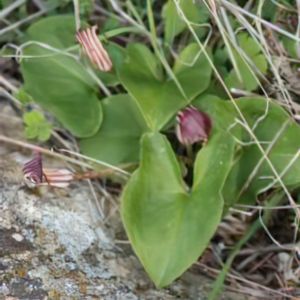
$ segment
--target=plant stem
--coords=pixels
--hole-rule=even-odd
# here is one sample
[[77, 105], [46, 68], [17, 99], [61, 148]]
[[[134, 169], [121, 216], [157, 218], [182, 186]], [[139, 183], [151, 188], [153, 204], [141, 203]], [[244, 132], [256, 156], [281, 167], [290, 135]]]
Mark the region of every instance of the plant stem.
[[192, 145], [188, 145], [187, 144], [186, 149], [188, 160], [189, 163], [190, 161], [192, 166], [193, 165], [194, 159], [194, 154], [193, 150]]

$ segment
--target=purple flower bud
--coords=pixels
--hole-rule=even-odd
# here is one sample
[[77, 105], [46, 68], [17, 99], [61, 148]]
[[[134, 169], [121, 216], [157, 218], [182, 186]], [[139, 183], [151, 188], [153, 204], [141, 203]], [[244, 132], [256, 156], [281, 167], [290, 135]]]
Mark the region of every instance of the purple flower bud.
[[189, 106], [184, 109], [178, 113], [177, 118], [177, 122], [176, 131], [177, 137], [180, 142], [185, 145], [190, 145], [197, 142], [202, 141], [207, 141], [209, 135], [212, 127], [212, 123], [210, 117], [205, 113], [200, 111], [193, 106]]

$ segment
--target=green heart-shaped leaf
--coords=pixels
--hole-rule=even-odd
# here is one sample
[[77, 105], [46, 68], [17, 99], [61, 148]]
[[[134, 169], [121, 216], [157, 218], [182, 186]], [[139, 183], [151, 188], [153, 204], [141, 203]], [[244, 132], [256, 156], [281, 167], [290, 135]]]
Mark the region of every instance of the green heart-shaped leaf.
[[127, 59], [119, 71], [121, 82], [136, 101], [149, 127], [153, 130], [160, 130], [180, 108], [184, 107], [194, 98], [208, 87], [211, 75], [211, 68], [203, 53], [201, 54], [197, 44], [190, 44], [182, 51], [177, 60], [174, 67], [174, 73], [183, 89], [185, 96], [180, 91], [173, 80], [164, 78], [162, 67], [156, 58], [146, 46], [139, 44], [130, 44], [127, 49]]
[[144, 135], [142, 142], [141, 164], [139, 168], [132, 176], [123, 192], [121, 209], [123, 221], [129, 238], [134, 249], [149, 275], [156, 285], [160, 287], [166, 286], [183, 273], [201, 254], [208, 244], [220, 221], [223, 208], [223, 201], [220, 193], [231, 163], [233, 151], [233, 141], [224, 133], [219, 132], [212, 135], [207, 145], [198, 153], [195, 166], [194, 183], [189, 193], [181, 176], [180, 168], [170, 144], [164, 136], [158, 133], [149, 133]]
[[[38, 45], [32, 45], [24, 49], [24, 54], [32, 56], [32, 58], [23, 58], [21, 65], [21, 70], [25, 81], [24, 88], [34, 99], [38, 103], [53, 114], [61, 123], [75, 135], [79, 137], [85, 137], [90, 136], [96, 133], [102, 121], [102, 111], [100, 103], [97, 96], [97, 87], [94, 81], [81, 64], [72, 57], [42, 47]], [[63, 50], [75, 44], [75, 22], [73, 16], [56, 16], [43, 19], [32, 25], [27, 32], [27, 40], [37, 41], [58, 49]]]
[[83, 153], [94, 158], [116, 165], [128, 163], [137, 162], [139, 157], [140, 139], [143, 133], [147, 131], [147, 127], [135, 103], [130, 96], [121, 94], [109, 97], [103, 100], [103, 114], [104, 116], [102, 125], [99, 131], [92, 137], [80, 140], [80, 148]]

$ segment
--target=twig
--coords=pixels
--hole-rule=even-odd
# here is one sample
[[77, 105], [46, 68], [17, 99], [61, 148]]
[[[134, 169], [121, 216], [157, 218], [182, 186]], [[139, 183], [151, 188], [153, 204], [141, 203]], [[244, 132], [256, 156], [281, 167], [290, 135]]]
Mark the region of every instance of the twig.
[[20, 26], [39, 17], [43, 15], [46, 11], [42, 10], [39, 11], [31, 15], [26, 18], [23, 19], [8, 26], [0, 30], [0, 36], [12, 30], [14, 30]]
[[12, 92], [15, 93], [18, 91], [18, 88], [16, 87], [4, 77], [5, 76], [0, 75], [0, 84], [1, 84], [6, 88]]
[[[280, 206], [270, 206], [249, 205], [239, 204], [235, 204], [236, 207], [246, 208], [250, 209], [261, 210], [275, 210], [290, 209], [294, 209], [294, 206], [290, 205]], [[296, 205], [297, 208], [300, 208], [300, 205]]]
[[113, 169], [118, 172], [128, 176], [131, 174], [127, 172], [122, 169], [119, 168], [115, 166], [108, 163], [106, 163], [102, 161], [95, 159], [92, 158], [75, 152], [63, 149], [62, 149], [59, 151], [68, 153], [78, 157], [81, 158], [88, 160], [92, 162], [94, 162], [100, 165], [106, 166], [107, 167]]
[[[295, 299], [294, 297], [285, 293], [272, 289], [255, 282], [253, 282], [247, 279], [228, 273], [228, 275], [227, 273], [228, 278], [234, 279], [234, 280], [242, 282], [254, 287], [255, 289], [259, 288], [268, 292], [272, 294], [277, 295], [283, 296], [289, 299]], [[211, 267], [209, 267], [202, 263], [196, 263], [196, 265], [198, 265], [203, 268], [203, 269], [206, 273], [207, 270], [219, 276], [221, 276], [220, 275], [222, 271], [216, 269]]]
[[77, 0], [73, 0], [74, 12], [75, 19], [75, 23], [76, 31], [79, 31], [81, 27], [80, 16], [80, 10], [79, 1]]
[[290, 38], [291, 39], [299, 42], [300, 40], [300, 38], [296, 37], [292, 34], [269, 22], [256, 16], [256, 15], [249, 12], [238, 6], [233, 4], [226, 0], [219, 0], [222, 4], [232, 10], [235, 10], [255, 20], [257, 20], [267, 27], [281, 34]]
[[[244, 256], [254, 254], [261, 254], [274, 251], [278, 252], [282, 251], [282, 247], [278, 247], [278, 245], [268, 245], [270, 246], [259, 247], [244, 249], [240, 250], [237, 256]], [[291, 244], [282, 244], [283, 248], [284, 246], [285, 251], [289, 251], [294, 252], [297, 247], [295, 246], [298, 246], [293, 243], [289, 243]]]
[[137, 27], [146, 34], [149, 35], [149, 34], [145, 27], [140, 24], [137, 22], [127, 14], [126, 14], [124, 10], [119, 6], [118, 1], [114, 0], [110, 0], [110, 2], [114, 10], [122, 17], [131, 24]]
[[36, 150], [46, 155], [47, 155], [66, 161], [79, 166], [84, 167], [91, 169], [93, 169], [93, 167], [86, 163], [81, 162], [77, 160], [66, 156], [38, 146], [28, 143], [22, 141], [18, 141], [14, 139], [7, 137], [3, 135], [0, 135], [0, 141], [25, 148], [32, 150]]
[[[229, 272], [231, 266], [235, 258], [239, 252], [241, 248], [257, 231], [261, 226], [262, 225], [260, 220], [258, 219], [253, 223], [241, 239], [235, 246], [227, 260], [222, 270], [219, 274], [218, 277], [214, 283], [211, 291], [208, 298], [210, 300], [217, 299], [217, 298], [221, 291], [222, 290], [225, 279]], [[265, 205], [267, 206], [271, 206], [275, 205], [281, 201], [283, 196], [283, 195], [282, 191], [281, 193], [275, 194], [273, 198]], [[267, 210], [263, 218], [265, 222], [269, 220], [271, 216], [271, 212]]]
[[5, 17], [8, 15], [14, 10], [26, 2], [26, 0], [19, 0], [15, 1], [11, 4], [5, 8], [0, 12], [0, 19], [6, 18]]

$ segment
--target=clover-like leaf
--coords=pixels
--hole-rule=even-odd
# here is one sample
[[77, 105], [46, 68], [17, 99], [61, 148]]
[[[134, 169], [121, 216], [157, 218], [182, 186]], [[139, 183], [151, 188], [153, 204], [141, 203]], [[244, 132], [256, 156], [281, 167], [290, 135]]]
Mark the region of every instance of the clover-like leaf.
[[36, 111], [32, 111], [24, 114], [23, 118], [26, 126], [25, 129], [25, 134], [28, 139], [37, 139], [40, 141], [45, 141], [49, 139], [51, 135], [52, 126], [51, 125], [40, 112]]
[[121, 210], [123, 222], [128, 236], [135, 251], [149, 275], [156, 285], [160, 287], [166, 286], [183, 273], [201, 254], [207, 246], [221, 219], [223, 208], [223, 200], [220, 193], [231, 164], [233, 152], [233, 141], [223, 132], [213, 134], [207, 145], [198, 153], [195, 165], [194, 182], [189, 192], [181, 176], [180, 168], [170, 144], [164, 136], [158, 133], [148, 133], [144, 135], [142, 142], [141, 163], [139, 168], [131, 177], [123, 193]]

